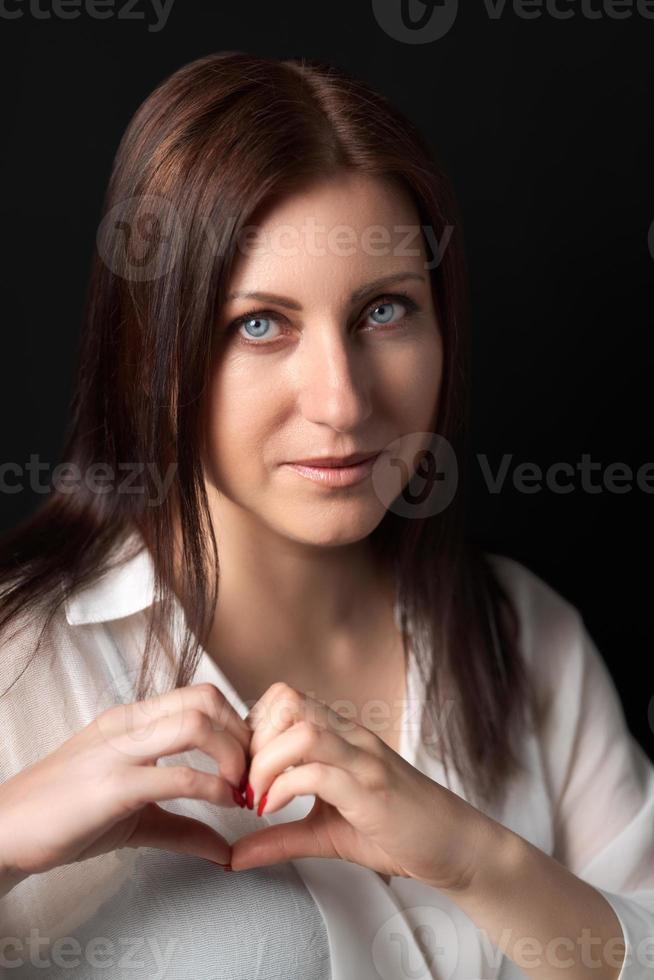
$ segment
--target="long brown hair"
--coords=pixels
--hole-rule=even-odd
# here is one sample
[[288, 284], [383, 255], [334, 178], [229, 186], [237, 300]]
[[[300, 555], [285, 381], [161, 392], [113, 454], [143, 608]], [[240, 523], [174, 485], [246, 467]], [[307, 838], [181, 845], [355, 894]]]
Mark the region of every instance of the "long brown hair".
[[[332, 65], [305, 59], [274, 60], [238, 51], [213, 54], [188, 64], [166, 79], [139, 107], [120, 142], [106, 194], [102, 230], [121, 228], [151, 236], [159, 251], [135, 257], [117, 236], [99, 233], [86, 300], [76, 382], [62, 457], [85, 473], [96, 464], [108, 464], [115, 475], [126, 460], [143, 466], [142, 493], [95, 492], [82, 482], [73, 494], [55, 487], [41, 507], [0, 539], [0, 579], [3, 583], [1, 631], [23, 610], [44, 609], [43, 630], [72, 590], [96, 580], [108, 566], [111, 551], [136, 527], [153, 555], [159, 601], [152, 604], [136, 698], [148, 695], [155, 637], [165, 638], [173, 607], [175, 571], [170, 528], [180, 527], [184, 582], [191, 601], [186, 610], [188, 631], [176, 659], [175, 687], [191, 683], [218, 597], [218, 551], [210, 520], [200, 456], [204, 400], [217, 341], [215, 325], [240, 234], [260, 206], [314, 178], [348, 170], [399, 181], [410, 193], [422, 220], [440, 243], [452, 228], [454, 233], [429, 274], [444, 343], [443, 379], [434, 431], [449, 441], [459, 461], [466, 462], [469, 407], [469, 338], [461, 223], [449, 183], [424, 136], [378, 92]], [[521, 654], [519, 619], [486, 554], [467, 537], [465, 522], [465, 465], [460, 466], [458, 489], [450, 506], [432, 516], [406, 518], [389, 508], [372, 536], [374, 548], [397, 567], [402, 618], [427, 686], [422, 732], [429, 751], [454, 764], [469, 798], [487, 801], [500, 794], [520, 762], [516, 751], [533, 697]], [[171, 490], [157, 507], [151, 467], [164, 475], [174, 465]], [[448, 679], [456, 708], [442, 726], [444, 680]], [[438, 750], [432, 739], [440, 725], [443, 741]]]

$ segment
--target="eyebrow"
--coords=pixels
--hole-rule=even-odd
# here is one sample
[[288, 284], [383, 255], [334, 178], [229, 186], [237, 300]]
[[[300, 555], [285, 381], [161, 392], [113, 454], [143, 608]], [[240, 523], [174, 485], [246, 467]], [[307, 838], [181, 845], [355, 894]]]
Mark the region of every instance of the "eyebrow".
[[[398, 272], [398, 273], [376, 279], [354, 290], [350, 296], [350, 303], [354, 304], [361, 300], [371, 291], [384, 288], [394, 283], [411, 279], [425, 282], [425, 276], [412, 272]], [[265, 302], [273, 302], [297, 311], [302, 311], [302, 305], [291, 299], [270, 292], [254, 291], [252, 292], [232, 292], [226, 297], [227, 301], [234, 299], [253, 299]]]

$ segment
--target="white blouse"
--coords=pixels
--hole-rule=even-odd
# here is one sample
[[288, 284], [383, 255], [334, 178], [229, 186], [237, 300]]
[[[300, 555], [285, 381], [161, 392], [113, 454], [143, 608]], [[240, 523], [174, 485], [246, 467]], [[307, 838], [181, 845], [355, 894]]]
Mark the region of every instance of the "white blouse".
[[[396, 876], [386, 884], [375, 871], [341, 860], [307, 858], [231, 874], [197, 857], [147, 847], [122, 849], [26, 878], [0, 899], [0, 977], [134, 980], [244, 978], [251, 980], [408, 980], [524, 980], [525, 974], [493, 945], [457, 905], [435, 888]], [[602, 891], [622, 925], [627, 951], [619, 980], [643, 980], [654, 976], [654, 766], [627, 727], [618, 693], [577, 609], [536, 575], [514, 559], [494, 554], [489, 556], [515, 601], [521, 618], [524, 655], [534, 676], [542, 710], [540, 727], [522, 745], [527, 772], [511, 783], [501, 811], [485, 811]], [[155, 598], [152, 559], [147, 549], [71, 597], [57, 615], [35, 659], [0, 702], [0, 783], [49, 753], [112, 704], [133, 701], [148, 610]], [[314, 796], [299, 796], [277, 812], [257, 817], [256, 812], [184, 798], [159, 803], [165, 809], [207, 822], [230, 842], [260, 826], [302, 818], [313, 806]], [[428, 776], [464, 796], [455, 773], [447, 780], [442, 766], [428, 755], [418, 736], [424, 686], [411, 653], [400, 747], [401, 755]], [[2, 691], [21, 673], [36, 640], [39, 622], [0, 647]], [[243, 718], [249, 709], [205, 650], [192, 683], [213, 682]], [[217, 764], [198, 749], [161, 758], [159, 765], [186, 765], [216, 773]], [[175, 630], [182, 629], [184, 612], [176, 602]], [[161, 672], [172, 667], [163, 650]]]

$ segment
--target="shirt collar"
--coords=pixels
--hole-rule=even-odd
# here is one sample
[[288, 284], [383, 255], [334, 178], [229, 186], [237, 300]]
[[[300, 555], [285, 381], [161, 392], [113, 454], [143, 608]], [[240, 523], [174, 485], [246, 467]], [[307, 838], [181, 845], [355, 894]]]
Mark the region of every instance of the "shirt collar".
[[88, 586], [75, 590], [64, 602], [65, 615], [69, 624], [76, 625], [105, 622], [134, 614], [152, 605], [155, 599], [154, 564], [150, 553], [139, 532], [132, 532], [117, 549], [117, 557], [132, 552], [136, 542], [141, 542], [141, 551], [105, 572], [97, 581]]

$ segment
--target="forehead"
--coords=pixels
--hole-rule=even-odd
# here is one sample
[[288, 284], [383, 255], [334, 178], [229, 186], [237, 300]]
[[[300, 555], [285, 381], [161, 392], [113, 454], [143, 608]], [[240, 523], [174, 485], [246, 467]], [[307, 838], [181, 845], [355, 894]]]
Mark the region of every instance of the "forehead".
[[426, 252], [418, 212], [409, 192], [395, 181], [346, 172], [315, 181], [269, 204], [258, 212], [241, 235], [229, 282], [229, 292], [262, 289], [283, 283], [296, 290], [309, 285], [333, 290], [341, 282], [345, 289], [363, 277], [373, 279], [405, 270], [424, 271]]

